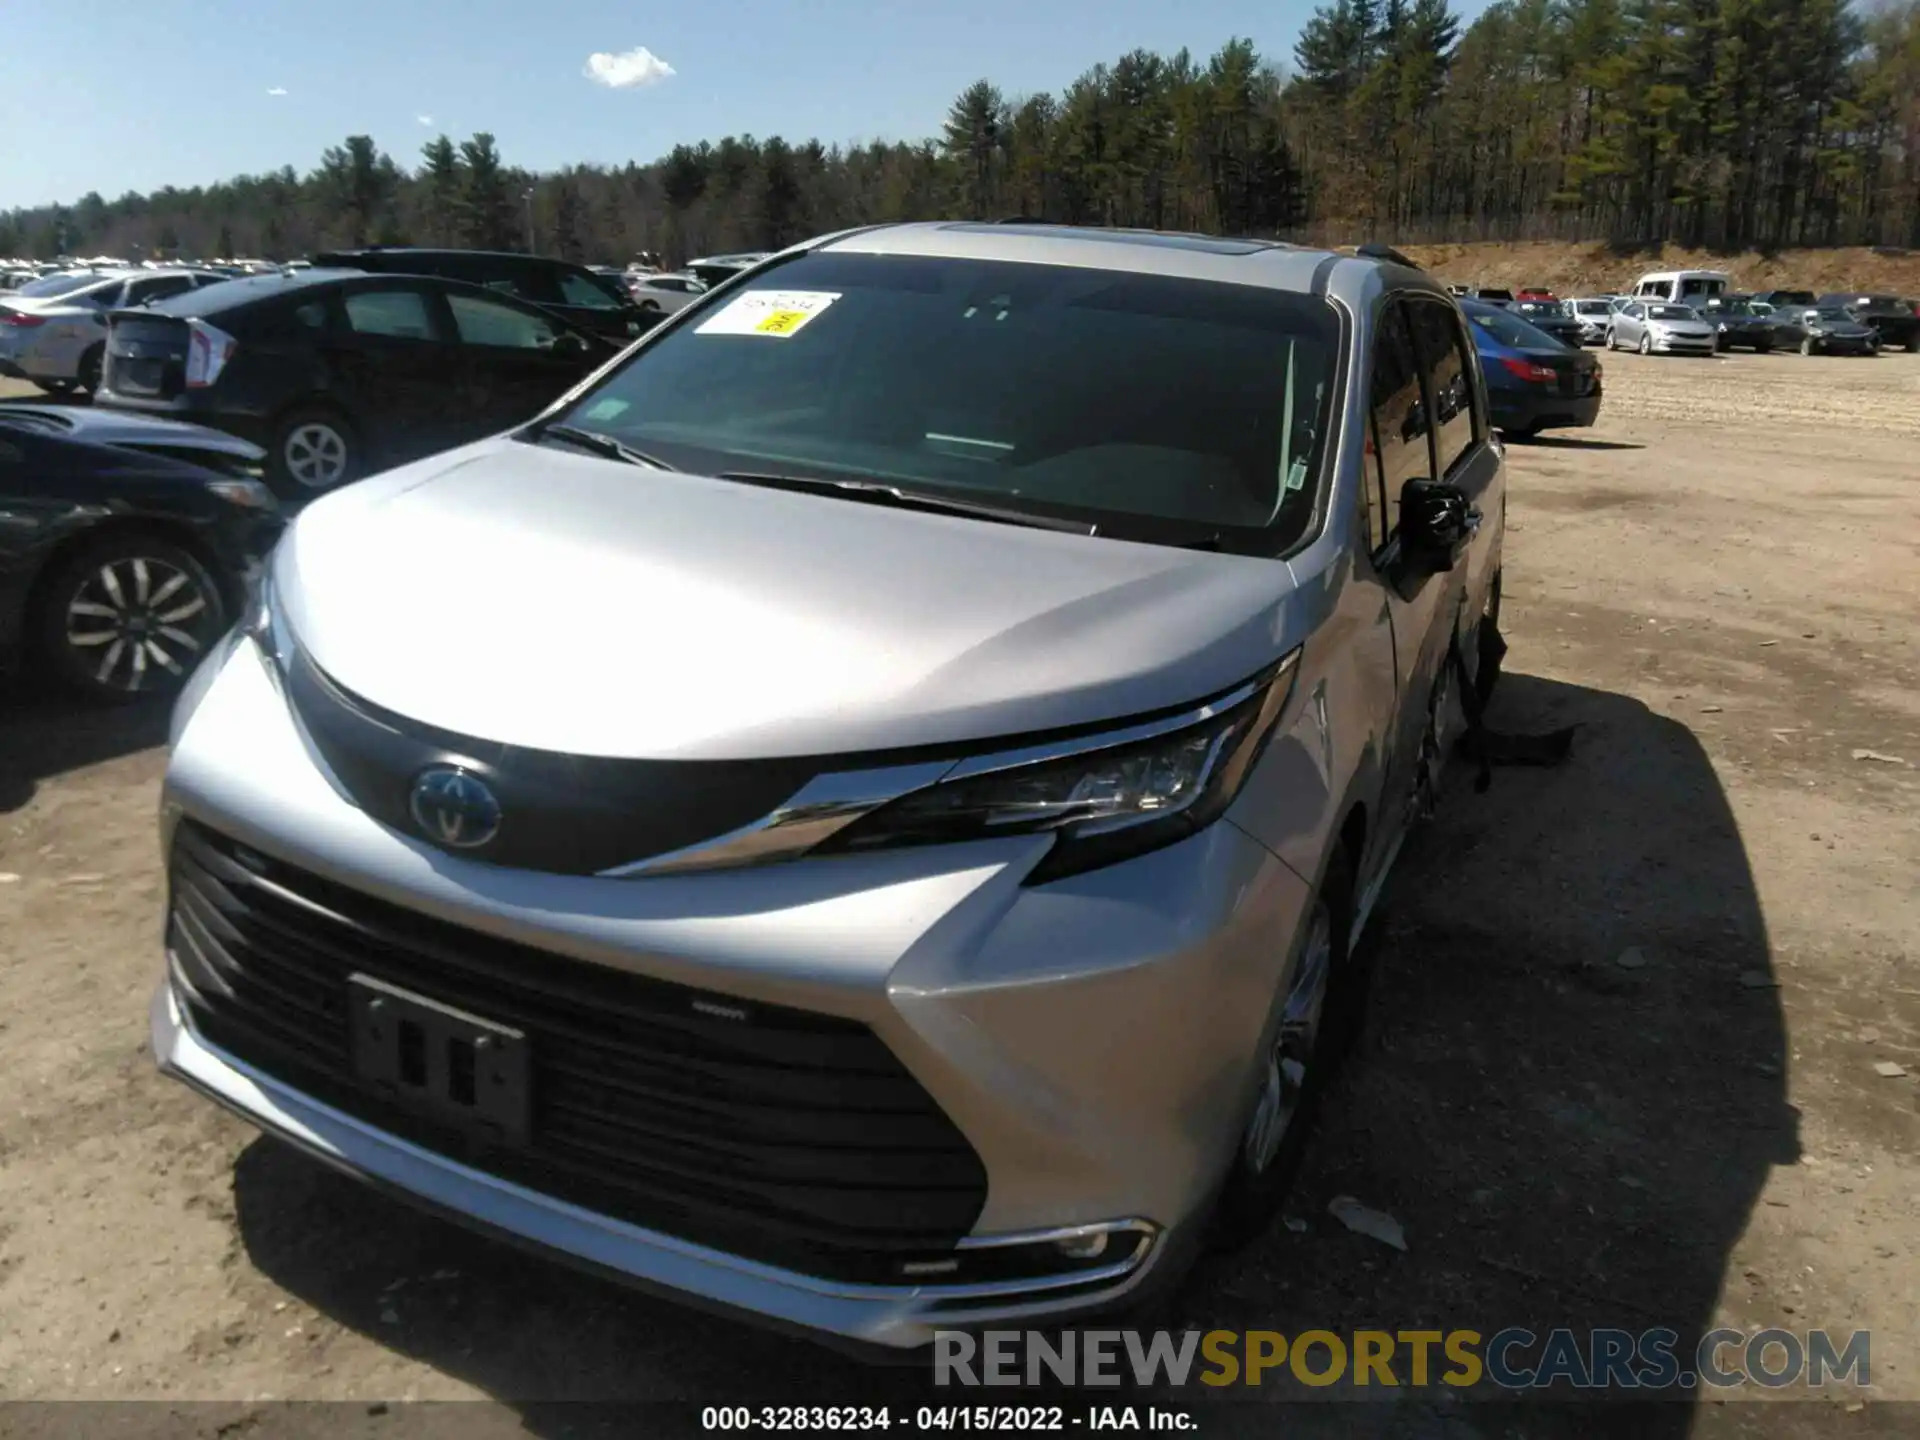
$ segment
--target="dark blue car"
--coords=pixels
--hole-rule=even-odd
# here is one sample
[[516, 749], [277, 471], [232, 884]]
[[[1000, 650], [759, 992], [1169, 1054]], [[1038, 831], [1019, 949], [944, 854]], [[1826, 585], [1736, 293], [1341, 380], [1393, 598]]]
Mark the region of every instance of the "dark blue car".
[[1602, 367], [1596, 356], [1568, 347], [1505, 308], [1470, 299], [1458, 301], [1470, 324], [1485, 378], [1494, 426], [1511, 438], [1524, 439], [1549, 429], [1592, 426], [1600, 410]]

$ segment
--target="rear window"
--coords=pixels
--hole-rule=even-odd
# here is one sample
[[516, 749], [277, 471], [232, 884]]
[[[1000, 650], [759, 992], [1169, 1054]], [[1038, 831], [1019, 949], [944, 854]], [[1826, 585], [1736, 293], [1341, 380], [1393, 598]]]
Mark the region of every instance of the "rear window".
[[22, 297], [49, 298], [68, 294], [99, 282], [100, 276], [89, 274], [80, 275], [61, 274], [47, 276], [22, 284], [13, 293]]
[[[1256, 287], [1083, 268], [967, 259], [815, 253], [789, 260], [643, 350], [569, 409], [569, 423], [604, 432], [684, 468], [870, 477], [969, 494], [991, 503], [1116, 520], [1185, 522], [1245, 533], [1235, 538], [1268, 550], [1302, 533], [1311, 515], [1331, 416], [1340, 336], [1337, 314], [1325, 300]], [[1110, 526], [1138, 535], [1151, 526]]]
[[1499, 343], [1515, 349], [1560, 350], [1564, 348], [1556, 339], [1509, 311], [1500, 308], [1477, 306], [1465, 312], [1478, 333], [1483, 332]]

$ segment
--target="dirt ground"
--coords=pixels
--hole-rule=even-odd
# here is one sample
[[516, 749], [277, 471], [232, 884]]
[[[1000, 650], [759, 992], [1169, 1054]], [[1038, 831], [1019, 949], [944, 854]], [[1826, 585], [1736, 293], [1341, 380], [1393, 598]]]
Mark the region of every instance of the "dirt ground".
[[1600, 243], [1535, 242], [1405, 246], [1407, 255], [1450, 283], [1507, 287], [1546, 286], [1561, 296], [1628, 291], [1639, 275], [1655, 270], [1710, 269], [1728, 272], [1737, 291], [1755, 291], [1779, 288], [1811, 289], [1817, 293], [1850, 290], [1920, 298], [1920, 251], [1843, 248], [1755, 253], [1720, 253], [1673, 246], [1623, 247]]
[[[1547, 1406], [1527, 1415], [1407, 1393], [1399, 1405], [1311, 1405], [1286, 1433], [1476, 1436], [1916, 1434], [1920, 1399], [1920, 892], [1920, 355], [1853, 360], [1778, 356], [1693, 360], [1606, 356], [1606, 412], [1594, 430], [1513, 449], [1505, 615], [1513, 652], [1492, 719], [1504, 729], [1580, 726], [1572, 763], [1555, 770], [1501, 769], [1484, 796], [1458, 775], [1440, 816], [1407, 853], [1383, 904], [1382, 971], [1366, 1045], [1334, 1094], [1289, 1218], [1248, 1253], [1206, 1264], [1178, 1302], [1175, 1324], [1236, 1329], [1671, 1326], [1690, 1338], [1711, 1327], [1872, 1330], [1872, 1393], [1666, 1405], [1646, 1413]], [[491, 1396], [500, 1407], [462, 1412], [461, 1435], [588, 1433], [560, 1400], [672, 1400], [686, 1429], [697, 1405], [743, 1400], [864, 1404], [925, 1398], [924, 1380], [630, 1293], [478, 1239], [334, 1177], [155, 1075], [145, 1047], [147, 998], [159, 971], [160, 870], [152, 836], [163, 716], [85, 713], [23, 691], [0, 701], [0, 1396], [21, 1398], [210, 1400], [218, 1410], [172, 1409], [167, 1434], [244, 1433], [286, 1397], [349, 1399], [321, 1428], [333, 1434], [398, 1419], [374, 1401]], [[1406, 1254], [1340, 1228], [1326, 1209], [1341, 1194], [1391, 1213], [1406, 1227]]]

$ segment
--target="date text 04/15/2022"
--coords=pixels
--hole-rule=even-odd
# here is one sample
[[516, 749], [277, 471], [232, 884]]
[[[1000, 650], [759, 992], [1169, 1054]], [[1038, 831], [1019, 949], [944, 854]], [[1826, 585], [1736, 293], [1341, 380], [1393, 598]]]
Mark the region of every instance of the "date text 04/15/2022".
[[867, 1406], [706, 1406], [700, 1414], [703, 1431], [765, 1432], [888, 1431], [897, 1428], [910, 1433], [974, 1432], [985, 1433], [1132, 1431], [1183, 1432], [1198, 1428], [1190, 1412], [1175, 1408], [1110, 1404], [1078, 1406], [1040, 1405], [1024, 1406], [974, 1404], [907, 1407]]

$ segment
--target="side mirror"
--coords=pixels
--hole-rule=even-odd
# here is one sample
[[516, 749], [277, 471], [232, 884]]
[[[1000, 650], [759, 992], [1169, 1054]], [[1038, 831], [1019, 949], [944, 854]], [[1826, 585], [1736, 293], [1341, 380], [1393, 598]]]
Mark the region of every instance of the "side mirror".
[[562, 332], [555, 340], [552, 347], [552, 353], [558, 356], [573, 358], [585, 357], [589, 352], [589, 347], [586, 341], [578, 335], [570, 332]]
[[1399, 513], [1399, 531], [1403, 560], [1411, 574], [1424, 575], [1452, 570], [1480, 525], [1480, 512], [1471, 505], [1465, 491], [1451, 483], [1422, 478], [1409, 479], [1402, 489]]

